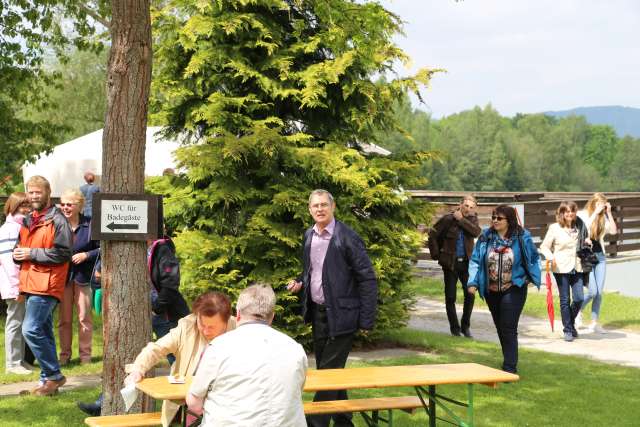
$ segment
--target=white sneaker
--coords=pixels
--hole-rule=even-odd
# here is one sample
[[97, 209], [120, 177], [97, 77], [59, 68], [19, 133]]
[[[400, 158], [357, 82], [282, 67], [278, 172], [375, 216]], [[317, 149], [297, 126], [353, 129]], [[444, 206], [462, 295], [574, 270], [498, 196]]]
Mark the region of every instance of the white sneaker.
[[593, 326], [593, 332], [601, 334], [605, 334], [608, 332], [602, 328], [599, 324], [595, 323]]
[[582, 317], [582, 313], [580, 310], [574, 321], [574, 326], [575, 324], [576, 329], [578, 329], [582, 328], [583, 324]]
[[5, 372], [11, 374], [24, 375], [29, 375], [33, 373], [33, 371], [27, 369], [21, 366], [17, 366], [15, 367], [7, 368]]

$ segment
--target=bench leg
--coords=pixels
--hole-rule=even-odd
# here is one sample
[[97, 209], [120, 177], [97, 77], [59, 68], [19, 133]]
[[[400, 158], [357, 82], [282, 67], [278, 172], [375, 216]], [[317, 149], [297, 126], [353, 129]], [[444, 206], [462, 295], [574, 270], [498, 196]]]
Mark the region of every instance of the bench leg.
[[468, 384], [468, 402], [467, 413], [468, 425], [469, 427], [473, 427], [474, 425], [474, 414], [473, 399], [474, 385], [472, 384]]
[[368, 427], [379, 427], [385, 423], [390, 427], [393, 427], [393, 410], [389, 409], [388, 411], [387, 409], [388, 415], [386, 419], [380, 416], [379, 411], [375, 410], [371, 411], [371, 415], [364, 411], [360, 413]]
[[428, 391], [429, 389], [429, 427], [436, 427], [436, 389], [435, 385], [430, 385]]
[[366, 412], [362, 411], [364, 412], [360, 412], [360, 414], [368, 427], [378, 427], [378, 415], [377, 411], [372, 411], [372, 415], [371, 416]]

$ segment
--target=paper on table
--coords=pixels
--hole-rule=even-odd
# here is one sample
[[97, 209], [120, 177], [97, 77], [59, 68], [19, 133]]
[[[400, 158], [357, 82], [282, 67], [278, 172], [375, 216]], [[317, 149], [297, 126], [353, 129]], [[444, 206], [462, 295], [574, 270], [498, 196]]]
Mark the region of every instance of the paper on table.
[[125, 403], [125, 411], [129, 410], [137, 398], [138, 394], [137, 390], [134, 382], [129, 384], [125, 385], [125, 387], [120, 391], [122, 396]]
[[169, 383], [174, 384], [184, 384], [185, 382], [185, 378], [183, 377], [177, 377], [172, 375], [168, 375], [170, 376], [167, 376]]

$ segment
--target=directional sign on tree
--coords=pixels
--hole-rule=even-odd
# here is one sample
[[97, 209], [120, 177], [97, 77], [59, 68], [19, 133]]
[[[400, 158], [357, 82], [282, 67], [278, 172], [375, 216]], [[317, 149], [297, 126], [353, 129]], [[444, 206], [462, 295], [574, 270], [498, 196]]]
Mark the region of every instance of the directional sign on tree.
[[113, 222], [110, 222], [106, 227], [112, 231], [119, 230], [135, 230], [135, 232], [139, 232], [140, 228], [138, 224], [117, 224]]
[[162, 223], [162, 202], [160, 196], [152, 195], [140, 195], [105, 193], [95, 193], [93, 203], [92, 239], [109, 240], [144, 240], [159, 237], [162, 233], [161, 229]]

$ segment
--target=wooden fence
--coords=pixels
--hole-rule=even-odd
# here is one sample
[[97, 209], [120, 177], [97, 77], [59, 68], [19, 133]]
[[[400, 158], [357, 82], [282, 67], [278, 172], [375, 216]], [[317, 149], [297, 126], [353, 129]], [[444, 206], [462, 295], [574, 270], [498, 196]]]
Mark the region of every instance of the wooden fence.
[[[440, 205], [434, 216], [434, 220], [457, 205], [462, 197], [467, 194], [473, 194], [478, 200], [478, 213], [481, 226], [489, 226], [491, 213], [496, 206], [500, 204], [520, 205], [524, 214], [525, 227], [530, 230], [537, 245], [543, 239], [548, 226], [555, 221], [555, 211], [561, 200], [574, 200], [581, 209], [593, 193], [582, 192], [456, 192], [411, 190], [412, 197], [435, 203]], [[618, 228], [618, 234], [605, 236], [606, 252], [611, 256], [615, 256], [619, 253], [640, 250], [640, 192], [612, 192], [606, 194], [612, 206], [612, 212]], [[7, 196], [0, 196], [0, 208], [3, 207]], [[418, 258], [427, 258], [426, 248]], [[427, 225], [420, 227], [423, 231], [427, 229]], [[55, 203], [59, 202], [58, 198], [53, 198]], [[0, 219], [4, 219], [0, 209]]]
[[[539, 245], [545, 234], [549, 225], [555, 222], [555, 212], [560, 202], [564, 200], [574, 200], [581, 209], [593, 193], [581, 192], [566, 193], [560, 192], [525, 192], [521, 193], [503, 192], [445, 192], [411, 191], [413, 197], [440, 204], [434, 216], [434, 222], [443, 214], [449, 211], [457, 205], [462, 197], [467, 194], [473, 194], [478, 200], [478, 213], [480, 225], [484, 227], [490, 225], [490, 216], [494, 208], [500, 204], [520, 205], [523, 213], [525, 227], [532, 233], [535, 243]], [[615, 235], [607, 235], [605, 239], [606, 251], [609, 256], [615, 256], [621, 253], [640, 249], [640, 192], [614, 192], [605, 194], [612, 206], [612, 213], [619, 232]], [[428, 253], [426, 247], [419, 255], [418, 259], [428, 259]], [[426, 230], [426, 225], [420, 228]]]

